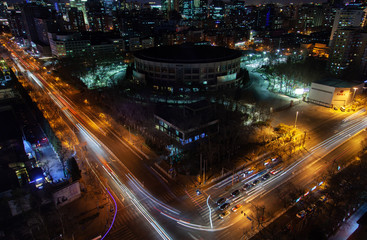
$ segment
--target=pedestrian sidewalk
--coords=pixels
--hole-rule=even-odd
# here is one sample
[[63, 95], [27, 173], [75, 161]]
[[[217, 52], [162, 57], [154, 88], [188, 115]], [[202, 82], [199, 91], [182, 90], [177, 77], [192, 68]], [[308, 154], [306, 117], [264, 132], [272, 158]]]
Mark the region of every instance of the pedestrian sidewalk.
[[343, 224], [339, 229], [337, 233], [329, 238], [329, 240], [345, 240], [349, 238], [358, 227], [360, 225], [356, 222], [367, 212], [367, 204], [365, 203], [347, 220], [346, 220]]
[[78, 199], [66, 205], [61, 208], [64, 218], [64, 222], [66, 230], [66, 239], [81, 240], [88, 239], [92, 239], [99, 236], [103, 236], [110, 226], [114, 211], [113, 204], [108, 194], [103, 190], [95, 176], [91, 171], [87, 172], [85, 164], [77, 163], [82, 171], [82, 177], [80, 181], [82, 192], [82, 196]]
[[38, 148], [39, 149], [35, 151], [37, 161], [39, 161], [40, 165], [43, 169], [43, 170], [47, 172], [48, 170], [54, 182], [62, 181], [65, 178], [62, 165], [58, 156], [52, 147], [50, 143], [46, 145]]

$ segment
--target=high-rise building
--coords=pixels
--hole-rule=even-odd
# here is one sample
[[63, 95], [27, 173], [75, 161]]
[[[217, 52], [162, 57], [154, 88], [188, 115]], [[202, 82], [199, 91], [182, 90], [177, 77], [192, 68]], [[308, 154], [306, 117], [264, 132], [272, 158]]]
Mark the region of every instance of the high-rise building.
[[83, 12], [84, 22], [87, 26], [89, 25], [87, 12], [85, 3], [86, 5], [87, 0], [70, 0], [70, 7], [74, 7]]
[[359, 4], [352, 4], [342, 9], [336, 11], [334, 22], [330, 38], [329, 47], [330, 45], [329, 69], [332, 74], [339, 76], [343, 75], [347, 70], [354, 69], [359, 72], [363, 61], [366, 44], [366, 34], [362, 33], [362, 29], [366, 23], [366, 17], [367, 9]]
[[313, 29], [317, 27], [321, 27], [322, 25], [325, 21], [324, 10], [321, 4], [304, 4], [298, 7], [297, 16], [297, 20], [295, 24], [295, 26], [296, 30], [302, 32], [306, 34], [312, 32]]
[[367, 8], [362, 6], [359, 4], [351, 4], [342, 9], [337, 10], [335, 16], [331, 34], [330, 39], [330, 44], [332, 44], [331, 42], [333, 41], [336, 31], [339, 29], [347, 27], [364, 27], [366, 23], [366, 18]]
[[68, 12], [69, 25], [69, 29], [73, 31], [86, 31], [86, 27], [84, 19], [84, 16], [82, 11], [77, 9], [78, 8], [71, 8]]
[[80, 34], [76, 33], [48, 33], [49, 40], [51, 49], [52, 55], [56, 57], [75, 57], [80, 56], [91, 55], [91, 44], [90, 40], [82, 39]]
[[20, 10], [12, 9], [13, 10], [8, 10], [7, 18], [9, 23], [10, 29], [13, 36], [18, 37], [25, 37], [26, 35], [26, 33], [22, 19], [21, 11]]
[[175, 11], [179, 13], [180, 9], [179, 8], [179, 0], [162, 0], [162, 11], [164, 11], [167, 16], [168, 16], [171, 11]]
[[367, 42], [367, 33], [363, 33], [359, 28], [356, 27], [352, 28], [344, 28], [336, 30], [332, 44], [330, 47], [331, 49], [329, 60], [329, 69], [332, 74], [337, 75], [343, 75], [347, 69], [353, 69], [361, 71], [364, 66], [362, 66], [366, 57], [365, 51]]

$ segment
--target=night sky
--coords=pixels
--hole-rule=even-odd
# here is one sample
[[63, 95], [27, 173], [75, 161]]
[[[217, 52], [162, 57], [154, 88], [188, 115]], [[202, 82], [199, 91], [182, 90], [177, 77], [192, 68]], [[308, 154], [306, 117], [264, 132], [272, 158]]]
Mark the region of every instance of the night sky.
[[[275, 3], [279, 3], [287, 5], [291, 3], [299, 4], [300, 3], [309, 3], [313, 2], [318, 3], [326, 2], [328, 0], [318, 0], [314, 1], [308, 0], [278, 0], [274, 1], [268, 0], [245, 0], [246, 4], [247, 5], [258, 4]], [[155, 2], [159, 4], [161, 3], [161, 0], [126, 0], [126, 2], [136, 1], [139, 2], [143, 3], [150, 2]], [[15, 3], [24, 2], [24, 0], [9, 0], [6, 2], [11, 3]], [[212, 0], [208, 0], [210, 1]]]
[[[245, 0], [246, 4], [247, 5], [251, 5], [255, 4], [255, 5], [259, 4], [274, 3], [278, 3], [282, 4], [287, 5], [291, 3], [297, 4], [302, 3], [309, 3], [313, 2], [316, 3], [320, 3], [327, 2], [327, 0], [318, 0], [314, 1], [310, 0], [277, 0], [273, 1], [269, 0]], [[149, 2], [155, 1], [153, 0], [136, 0], [139, 2], [144, 2], [142, 3]], [[156, 1], [155, 2], [159, 3], [162, 1], [158, 0], [155, 0]], [[212, 0], [208, 0], [210, 1]]]

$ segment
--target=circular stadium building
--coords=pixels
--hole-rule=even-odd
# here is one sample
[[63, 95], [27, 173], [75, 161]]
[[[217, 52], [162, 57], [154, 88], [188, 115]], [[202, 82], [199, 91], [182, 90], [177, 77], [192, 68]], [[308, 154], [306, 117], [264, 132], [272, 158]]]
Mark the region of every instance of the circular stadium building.
[[134, 64], [133, 77], [136, 82], [146, 84], [151, 86], [158, 91], [181, 92], [196, 92], [202, 90], [216, 90], [225, 87], [232, 87], [238, 85], [242, 80], [240, 64], [242, 52], [222, 47], [216, 47], [204, 45], [183, 44], [183, 45], [164, 46], [151, 48], [139, 51], [134, 54]]

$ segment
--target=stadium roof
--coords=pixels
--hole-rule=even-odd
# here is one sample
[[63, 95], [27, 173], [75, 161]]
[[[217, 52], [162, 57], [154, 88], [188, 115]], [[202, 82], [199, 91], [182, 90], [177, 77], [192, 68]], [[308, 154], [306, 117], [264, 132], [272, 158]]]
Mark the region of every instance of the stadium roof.
[[145, 60], [152, 61], [172, 63], [200, 63], [217, 62], [229, 60], [238, 58], [242, 55], [240, 51], [230, 49], [222, 47], [216, 47], [203, 45], [183, 44], [181, 45], [165, 46], [150, 48], [135, 52], [134, 55], [137, 58]]

